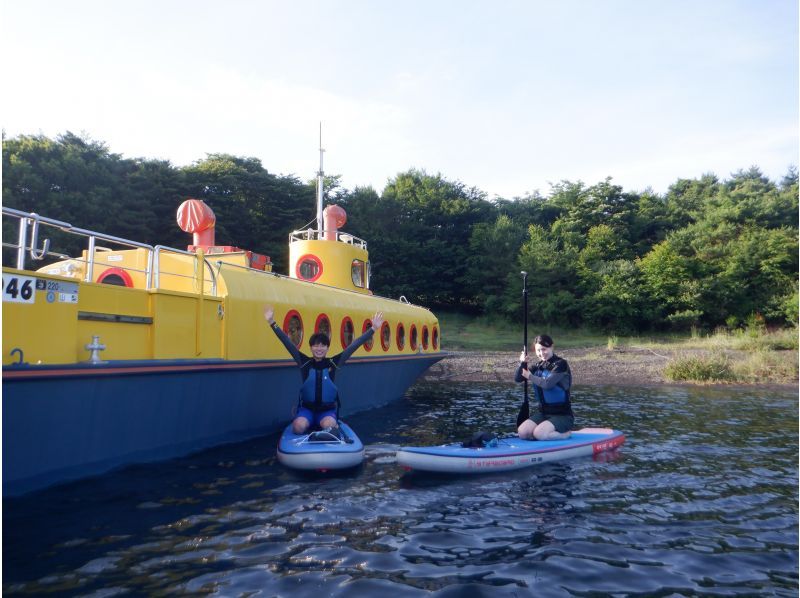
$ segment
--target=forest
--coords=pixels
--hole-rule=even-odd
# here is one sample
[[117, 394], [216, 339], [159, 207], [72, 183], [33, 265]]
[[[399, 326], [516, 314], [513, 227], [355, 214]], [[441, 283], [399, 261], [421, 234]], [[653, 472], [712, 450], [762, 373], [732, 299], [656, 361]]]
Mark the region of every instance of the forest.
[[[626, 191], [609, 177], [593, 184], [565, 181], [552, 185], [547, 195], [535, 194], [512, 198], [489, 197], [485, 191], [417, 169], [398, 173], [380, 192], [370, 187], [342, 188], [339, 176], [325, 177], [325, 202], [341, 205], [347, 212], [346, 232], [368, 241], [372, 271], [371, 288], [378, 295], [406, 299], [433, 309], [447, 309], [513, 320], [522, 312], [522, 270], [528, 273], [530, 321], [628, 334], [650, 331], [734, 328], [756, 324], [777, 327], [798, 325], [798, 172], [793, 165], [781, 181], [771, 181], [754, 165], [721, 179], [714, 174], [674, 181], [665, 194]], [[102, 142], [68, 132], [51, 139], [42, 135], [24, 135], [2, 141], [2, 205], [140, 242], [185, 248], [192, 239], [177, 227], [174, 214], [183, 199], [202, 198], [217, 214], [216, 241], [270, 255], [278, 273], [286, 273], [288, 234], [311, 223], [315, 217], [316, 180], [273, 174], [256, 158], [213, 153], [189, 166], [176, 166], [164, 160], [122, 158]], [[4, 221], [4, 240], [17, 235]], [[83, 247], [68, 247], [75, 254]]]

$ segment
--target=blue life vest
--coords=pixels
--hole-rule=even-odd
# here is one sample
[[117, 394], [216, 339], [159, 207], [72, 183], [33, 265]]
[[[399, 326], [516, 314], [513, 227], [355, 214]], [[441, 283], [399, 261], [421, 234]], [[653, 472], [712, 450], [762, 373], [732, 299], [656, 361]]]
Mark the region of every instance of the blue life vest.
[[[559, 404], [567, 401], [568, 397], [565, 389], [558, 385], [547, 390], [542, 389], [543, 398], [545, 403], [549, 405], [552, 404]], [[549, 370], [542, 370], [539, 374], [541, 378], [546, 379], [552, 374]]]
[[322, 368], [318, 369], [312, 367], [300, 390], [300, 401], [302, 406], [313, 411], [324, 411], [337, 408], [338, 404], [338, 388], [331, 379], [330, 375], [329, 368]]
[[[546, 390], [535, 385], [535, 391], [540, 404], [540, 410], [545, 415], [572, 415], [570, 397], [571, 373], [567, 364], [566, 369], [566, 377], [555, 386]], [[544, 379], [550, 377], [553, 373], [547, 366], [554, 367], [557, 362], [564, 361], [558, 358], [554, 361], [548, 362], [540, 362], [532, 373]]]

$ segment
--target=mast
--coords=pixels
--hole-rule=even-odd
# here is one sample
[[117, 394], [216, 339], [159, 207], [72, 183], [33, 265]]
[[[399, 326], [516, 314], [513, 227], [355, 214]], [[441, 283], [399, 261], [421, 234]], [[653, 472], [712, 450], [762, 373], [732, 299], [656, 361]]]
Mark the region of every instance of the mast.
[[317, 225], [317, 230], [321, 239], [324, 227], [323, 224], [323, 179], [324, 175], [323, 166], [323, 156], [324, 150], [322, 147], [322, 124], [320, 121], [320, 131], [319, 135], [320, 139], [320, 148], [319, 146], [320, 161], [319, 170], [317, 174], [317, 211], [316, 215]]

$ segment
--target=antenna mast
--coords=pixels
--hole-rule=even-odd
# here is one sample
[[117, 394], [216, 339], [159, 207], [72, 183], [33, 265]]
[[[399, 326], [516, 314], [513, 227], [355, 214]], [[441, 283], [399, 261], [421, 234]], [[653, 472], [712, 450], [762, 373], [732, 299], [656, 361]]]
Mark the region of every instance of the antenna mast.
[[323, 179], [324, 175], [323, 166], [323, 154], [325, 150], [322, 147], [322, 124], [320, 121], [320, 131], [319, 135], [320, 139], [320, 148], [319, 146], [320, 161], [319, 170], [317, 174], [317, 212], [316, 216], [317, 222], [317, 228], [320, 238], [322, 237], [323, 229]]

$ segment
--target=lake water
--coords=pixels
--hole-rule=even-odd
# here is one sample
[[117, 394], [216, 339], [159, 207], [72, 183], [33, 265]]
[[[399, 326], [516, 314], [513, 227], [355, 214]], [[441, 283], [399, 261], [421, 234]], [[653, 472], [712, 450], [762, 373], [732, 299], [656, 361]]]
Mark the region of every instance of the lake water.
[[529, 596], [798, 596], [798, 406], [797, 391], [667, 387], [651, 388], [577, 387], [574, 395], [578, 426], [608, 426], [624, 431], [628, 441], [613, 455], [601, 460], [581, 458], [503, 474], [451, 477], [405, 473], [393, 460], [400, 445], [437, 444], [466, 438], [476, 431], [510, 432], [522, 397], [517, 385], [418, 384], [404, 398], [386, 407], [346, 417], [367, 446], [366, 464], [352, 472], [338, 475], [303, 475], [288, 471], [274, 459], [278, 434], [162, 463], [142, 465], [3, 502], [3, 595], [86, 595], [90, 596], [198, 594], [304, 597]]

